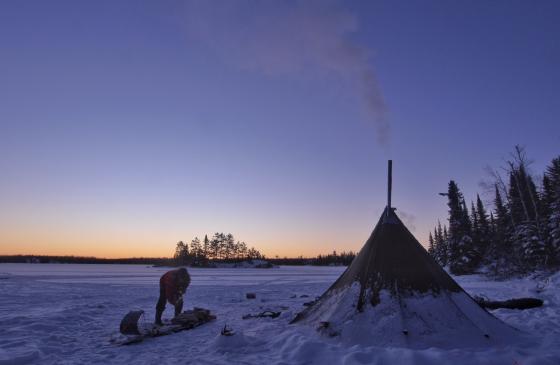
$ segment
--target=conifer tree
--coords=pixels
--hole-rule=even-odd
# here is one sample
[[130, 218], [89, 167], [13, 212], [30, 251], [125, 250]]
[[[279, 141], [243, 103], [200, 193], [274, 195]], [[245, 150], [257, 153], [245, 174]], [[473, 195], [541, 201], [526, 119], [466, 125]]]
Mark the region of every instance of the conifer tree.
[[437, 225], [435, 238], [438, 261], [439, 262], [441, 266], [446, 266], [448, 261], [447, 258], [448, 252], [447, 247], [447, 243], [442, 230], [441, 222], [438, 219], [438, 225]]
[[490, 254], [492, 260], [495, 264], [494, 269], [495, 274], [508, 272], [513, 262], [513, 256], [512, 234], [513, 227], [510, 213], [503, 201], [497, 184], [495, 185], [494, 214], [494, 219], [495, 223], [494, 232], [494, 236], [491, 243]]
[[475, 256], [472, 248], [471, 225], [465, 202], [461, 193], [456, 183], [451, 179], [448, 189], [449, 225], [449, 261], [450, 269], [453, 274], [465, 274], [473, 271], [473, 260]]
[[539, 201], [540, 203], [539, 208], [539, 212], [542, 224], [541, 229], [543, 239], [545, 243], [546, 257], [545, 265], [551, 267], [556, 267], [558, 255], [554, 246], [554, 240], [552, 236], [552, 229], [555, 224], [551, 224], [550, 220], [553, 214], [553, 209], [554, 196], [551, 183], [546, 170], [542, 179], [542, 189], [540, 192]]
[[443, 237], [442, 244], [443, 242], [442, 251], [442, 266], [447, 266], [449, 262], [449, 236], [448, 232], [447, 227], [448, 226], [444, 225], [443, 230]]
[[456, 274], [456, 264], [459, 260], [460, 255], [459, 250], [459, 242], [463, 234], [461, 230], [461, 222], [462, 212], [460, 204], [460, 194], [457, 186], [453, 180], [449, 182], [447, 197], [448, 195], [449, 219], [449, 260], [451, 271]]
[[511, 218], [515, 226], [521, 222], [526, 221], [528, 215], [527, 211], [523, 205], [523, 201], [520, 197], [520, 191], [519, 186], [514, 175], [514, 171], [510, 171], [509, 176], [508, 204], [508, 209], [511, 215]]
[[540, 225], [537, 209], [538, 204], [535, 202], [536, 188], [531, 178], [526, 172], [522, 159], [517, 166], [510, 162], [510, 188], [509, 192], [510, 210], [515, 223], [514, 232], [514, 242], [518, 265], [523, 271], [531, 270], [543, 265], [546, 261], [546, 244], [542, 238], [543, 234]]
[[548, 175], [548, 169], [544, 174], [542, 180], [542, 190], [540, 194], [540, 206], [539, 213], [545, 223], [544, 225], [544, 229], [546, 232], [547, 237], [549, 233], [548, 226], [548, 218], [550, 217], [552, 210], [552, 206], [554, 199], [554, 193], [551, 180]]
[[493, 213], [494, 212], [490, 211], [489, 222], [489, 231], [487, 238], [486, 263], [492, 263], [494, 259], [493, 252], [493, 240], [495, 239], [496, 233], [496, 225]]
[[470, 221], [472, 225], [471, 232], [472, 244], [472, 248], [475, 252], [476, 260], [475, 258], [476, 264], [473, 266], [478, 266], [481, 260], [482, 256], [482, 243], [481, 245], [482, 235], [479, 226], [479, 220], [477, 211], [475, 207], [474, 202], [471, 201], [471, 212]]
[[184, 241], [179, 241], [176, 246], [174, 257], [176, 265], [187, 265], [189, 262], [189, 254], [188, 245], [183, 242]]
[[244, 242], [240, 242], [238, 251], [240, 256], [242, 259], [246, 259], [247, 257], [247, 252], [248, 252], [246, 243]]
[[203, 251], [204, 257], [208, 258], [209, 257], [210, 247], [210, 242], [207, 234], [205, 234], [203, 242]]
[[431, 231], [429, 234], [429, 241], [428, 252], [435, 260], [436, 258], [434, 241]]
[[[486, 258], [489, 248], [490, 241], [492, 234], [490, 224], [486, 210], [479, 195], [477, 193], [477, 202], [476, 202], [478, 238], [479, 249], [478, 249], [482, 258]], [[488, 263], [487, 260], [483, 259], [483, 263]]]
[[435, 248], [434, 239], [432, 235], [432, 233], [431, 231], [428, 237], [428, 253], [437, 261], [436, 249]]
[[462, 200], [462, 209], [463, 213], [462, 218], [462, 222], [464, 234], [462, 242], [463, 256], [463, 261], [465, 273], [471, 273], [478, 267], [480, 260], [480, 256], [477, 250], [476, 244], [473, 239], [473, 224], [466, 204], [464, 198]]
[[211, 258], [216, 260], [221, 258], [220, 256], [220, 252], [223, 234], [216, 232], [210, 241], [210, 250], [211, 254], [210, 256]]
[[546, 196], [544, 199], [547, 206], [548, 216], [546, 217], [548, 236], [548, 245], [551, 258], [551, 265], [558, 265], [560, 262], [560, 156], [552, 160], [551, 164], [547, 168], [545, 175], [549, 181], [546, 188]]
[[225, 259], [231, 259], [233, 256], [235, 249], [235, 240], [232, 234], [228, 233], [225, 237], [224, 242], [224, 253]]
[[202, 249], [200, 241], [197, 236], [191, 241], [190, 248], [190, 254], [195, 260], [201, 258], [202, 256]]
[[447, 263], [447, 253], [446, 242], [444, 241], [442, 227], [440, 222], [438, 219], [438, 225], [434, 229], [433, 235], [434, 249], [433, 257], [441, 266], [445, 266]]
[[441, 259], [440, 257], [441, 247], [440, 245], [441, 243], [439, 239], [437, 228], [437, 225], [434, 229], [433, 235], [434, 247], [434, 258], [441, 266]]

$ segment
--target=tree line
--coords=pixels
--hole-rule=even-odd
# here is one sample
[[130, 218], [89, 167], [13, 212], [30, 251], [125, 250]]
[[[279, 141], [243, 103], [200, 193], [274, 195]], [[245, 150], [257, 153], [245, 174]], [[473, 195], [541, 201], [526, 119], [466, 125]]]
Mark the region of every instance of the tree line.
[[274, 258], [267, 258], [253, 247], [249, 248], [245, 242], [236, 241], [232, 234], [216, 233], [210, 239], [205, 235], [203, 241], [196, 237], [189, 243], [179, 241], [176, 246], [173, 258], [175, 265], [207, 266], [212, 262], [225, 262], [232, 263], [257, 259], [266, 260], [276, 265], [305, 265], [328, 266], [349, 265], [355, 257], [355, 253], [351, 251], [338, 253], [334, 251], [330, 254], [321, 255], [311, 258], [305, 258], [301, 256], [296, 258], [280, 258], [277, 256]]
[[339, 254], [335, 251], [331, 254], [323, 255], [319, 255], [315, 258], [311, 260], [311, 265], [326, 266], [330, 265], [331, 266], [335, 266], [342, 265], [346, 266], [350, 265], [353, 260], [356, 256], [354, 252], [350, 251], [346, 252], [344, 251]]
[[319, 254], [318, 256], [310, 258], [306, 258], [302, 256], [295, 258], [287, 258], [289, 257], [280, 258], [278, 257], [267, 260], [276, 265], [302, 265], [325, 266], [348, 266], [352, 262], [356, 255], [353, 251], [344, 251], [340, 253], [334, 251], [330, 254], [324, 254], [326, 255]]
[[456, 182], [451, 180], [446, 194], [448, 201], [448, 226], [438, 223], [429, 237], [429, 246], [428, 251], [440, 265], [447, 266], [452, 273], [457, 275], [473, 273], [485, 269], [491, 275], [507, 275], [525, 273], [541, 269], [550, 269], [557, 270], [560, 266], [560, 156], [552, 159], [539, 180], [528, 171], [529, 164], [524, 148], [517, 146], [505, 166], [500, 170], [493, 170], [491, 187], [493, 198], [492, 206], [488, 209], [477, 194], [476, 202], [471, 202], [470, 211]]
[[211, 261], [230, 262], [237, 262], [256, 259], [265, 259], [265, 256], [253, 247], [249, 248], [245, 242], [235, 240], [234, 236], [230, 233], [215, 233], [209, 240], [207, 233], [202, 241], [197, 237], [191, 240], [190, 244], [179, 240], [176, 246], [174, 256], [177, 265], [182, 265], [205, 266]]

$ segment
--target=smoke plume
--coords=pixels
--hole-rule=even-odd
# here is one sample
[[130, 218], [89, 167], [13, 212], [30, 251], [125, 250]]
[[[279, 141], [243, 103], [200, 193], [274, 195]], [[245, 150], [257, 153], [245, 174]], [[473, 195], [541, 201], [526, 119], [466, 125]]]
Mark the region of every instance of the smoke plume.
[[398, 213], [399, 217], [404, 221], [404, 223], [412, 232], [416, 231], [416, 227], [415, 223], [416, 221], [416, 217], [414, 214], [408, 213], [402, 210], [399, 210]]
[[377, 140], [382, 144], [388, 144], [390, 126], [386, 118], [386, 105], [370, 61], [370, 51], [350, 38], [358, 29], [357, 17], [330, 1], [251, 1], [247, 0], [223, 1], [194, 0], [187, 3], [187, 28], [189, 35], [193, 40], [203, 43], [219, 57], [241, 69], [253, 70], [270, 75], [280, 75], [332, 74], [351, 86], [354, 93], [361, 99], [368, 118], [376, 124]]

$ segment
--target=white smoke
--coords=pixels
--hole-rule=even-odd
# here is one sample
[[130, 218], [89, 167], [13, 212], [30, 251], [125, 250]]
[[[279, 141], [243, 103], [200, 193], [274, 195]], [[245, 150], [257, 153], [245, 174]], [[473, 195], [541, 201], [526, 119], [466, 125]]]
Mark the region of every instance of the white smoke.
[[398, 211], [398, 215], [402, 220], [405, 225], [410, 231], [414, 232], [416, 231], [416, 227], [415, 223], [416, 221], [416, 217], [414, 214], [405, 212], [405, 211], [399, 209]]
[[309, 73], [325, 73], [334, 74], [352, 87], [357, 96], [361, 98], [369, 119], [375, 123], [377, 130], [377, 138], [380, 143], [387, 144], [389, 137], [389, 124], [386, 118], [386, 106], [372, 67], [369, 50], [353, 41], [350, 37], [358, 28], [357, 18], [330, 1], [252, 1], [246, 0], [226, 1], [195, 0], [187, 2], [187, 28], [189, 36], [194, 40], [203, 43], [224, 61], [243, 69], [255, 70], [270, 75], [289, 75]]

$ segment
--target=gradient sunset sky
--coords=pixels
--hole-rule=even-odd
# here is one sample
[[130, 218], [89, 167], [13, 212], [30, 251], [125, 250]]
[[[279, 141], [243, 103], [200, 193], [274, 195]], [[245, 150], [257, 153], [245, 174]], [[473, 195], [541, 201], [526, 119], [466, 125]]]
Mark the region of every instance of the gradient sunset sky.
[[449, 179], [456, 179], [470, 206], [485, 175], [484, 166], [500, 167], [515, 144], [524, 145], [533, 161], [532, 170], [538, 174], [560, 151], [560, 1], [113, 1], [48, 1], [0, 0], [0, 254], [90, 255], [103, 257], [170, 256], [177, 241], [227, 231], [270, 256], [299, 256], [362, 248], [384, 207], [386, 198], [386, 159], [394, 159], [394, 207], [410, 229], [423, 244], [438, 219], [446, 219], [446, 200], [436, 194], [446, 190]]

